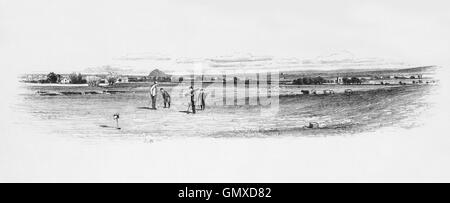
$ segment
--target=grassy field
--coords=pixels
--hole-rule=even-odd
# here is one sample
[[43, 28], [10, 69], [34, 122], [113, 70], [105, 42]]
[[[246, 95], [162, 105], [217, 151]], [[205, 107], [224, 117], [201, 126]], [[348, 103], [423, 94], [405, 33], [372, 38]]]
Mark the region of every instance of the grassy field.
[[[183, 95], [183, 91], [187, 89], [186, 85], [180, 86], [161, 86], [172, 92], [172, 109], [162, 109], [162, 99], [158, 98], [158, 110], [149, 110], [150, 102], [148, 95], [148, 87], [128, 87], [126, 92], [115, 94], [53, 96], [38, 96], [35, 91], [58, 91], [61, 87], [27, 86], [22, 87], [23, 91], [20, 96], [21, 102], [15, 106], [23, 117], [21, 125], [36, 131], [67, 136], [95, 139], [140, 139], [144, 138], [159, 139], [176, 136], [237, 137], [298, 136], [327, 136], [343, 134], [352, 134], [364, 131], [369, 131], [391, 126], [410, 128], [420, 124], [415, 123], [415, 118], [422, 115], [430, 105], [424, 100], [427, 94], [433, 90], [433, 86], [424, 85], [408, 86], [288, 86], [280, 87], [279, 107], [278, 111], [267, 113], [267, 107], [237, 105], [239, 106], [223, 106], [220, 97], [208, 100], [208, 107], [206, 111], [202, 111], [197, 114], [187, 114], [186, 111], [189, 98]], [[336, 95], [300, 95], [299, 92], [304, 89], [335, 89]], [[116, 113], [120, 113], [121, 117], [119, 124], [122, 130], [114, 130], [115, 123], [112, 116]], [[311, 122], [319, 123], [319, 129], [304, 128]], [[342, 94], [343, 90], [352, 88], [355, 92], [351, 95]], [[70, 91], [86, 90], [87, 87], [69, 87]], [[65, 86], [63, 90], [69, 90]]]

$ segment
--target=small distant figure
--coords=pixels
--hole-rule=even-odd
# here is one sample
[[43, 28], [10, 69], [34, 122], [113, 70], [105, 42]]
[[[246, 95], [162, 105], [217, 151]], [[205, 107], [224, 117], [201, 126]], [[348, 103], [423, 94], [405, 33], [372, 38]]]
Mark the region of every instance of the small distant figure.
[[205, 103], [207, 94], [204, 90], [205, 89], [201, 89], [199, 94], [198, 97], [198, 101], [200, 104], [201, 109], [202, 111], [205, 110], [206, 106], [206, 101]]
[[120, 116], [117, 112], [116, 115], [115, 113], [113, 117], [116, 122], [116, 129], [121, 129], [119, 126], [119, 120]]
[[[189, 96], [191, 97], [190, 99], [190, 103], [192, 110], [193, 114], [197, 113], [196, 112], [195, 101], [195, 91], [193, 87], [191, 86], [189, 89]], [[188, 106], [188, 110], [189, 112], [189, 108]]]
[[156, 80], [153, 85], [152, 85], [150, 89], [150, 93], [152, 104], [152, 109], [156, 109], [156, 105], [157, 91], [158, 82]]
[[164, 108], [170, 108], [171, 104], [171, 99], [170, 95], [167, 91], [162, 88], [160, 90], [162, 94], [164, 104]]

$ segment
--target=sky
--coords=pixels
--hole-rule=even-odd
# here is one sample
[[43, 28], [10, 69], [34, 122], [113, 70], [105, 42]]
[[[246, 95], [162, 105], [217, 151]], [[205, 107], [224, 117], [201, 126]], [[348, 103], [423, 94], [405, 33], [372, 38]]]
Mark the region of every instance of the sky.
[[145, 71], [157, 68], [171, 72], [183, 72], [193, 62], [207, 63], [207, 68], [221, 68], [228, 65], [237, 68], [279, 68], [291, 64], [288, 69], [298, 69], [350, 67], [365, 60], [365, 68], [406, 65], [443, 65], [449, 63], [450, 43], [450, 3], [445, 0], [379, 0], [375, 1], [361, 0], [317, 0], [311, 1], [295, 0], [114, 0], [0, 0], [0, 66], [3, 71], [30, 72], [46, 71], [65, 72], [80, 71], [93, 67], [110, 66]]

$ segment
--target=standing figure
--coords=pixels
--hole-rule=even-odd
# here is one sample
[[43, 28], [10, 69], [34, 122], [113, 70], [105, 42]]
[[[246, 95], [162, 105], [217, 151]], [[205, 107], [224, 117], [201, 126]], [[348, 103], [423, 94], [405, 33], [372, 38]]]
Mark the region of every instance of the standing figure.
[[113, 117], [116, 122], [116, 129], [120, 129], [118, 130], [122, 129], [119, 127], [119, 120], [120, 116], [117, 112], [116, 115], [115, 113]]
[[205, 93], [204, 89], [201, 89], [199, 94], [198, 97], [198, 101], [200, 105], [201, 109], [201, 110], [205, 110], [206, 106], [206, 102], [205, 102], [207, 94], [208, 93]]
[[191, 101], [190, 101], [192, 108], [191, 106], [193, 114], [197, 113], [196, 112], [195, 101], [195, 91], [193, 87], [191, 85], [189, 92], [191, 99]]
[[157, 88], [158, 84], [156, 80], [153, 85], [152, 85], [150, 89], [150, 93], [152, 104], [152, 109], [156, 109], [156, 102], [157, 92]]
[[171, 99], [170, 95], [167, 91], [162, 88], [159, 90], [161, 91], [164, 102], [164, 108], [170, 108], [171, 103]]

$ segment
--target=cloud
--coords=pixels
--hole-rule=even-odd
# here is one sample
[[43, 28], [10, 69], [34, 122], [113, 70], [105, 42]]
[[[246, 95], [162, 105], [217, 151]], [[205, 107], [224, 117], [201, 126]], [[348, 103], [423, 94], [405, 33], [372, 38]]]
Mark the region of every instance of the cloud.
[[335, 63], [346, 62], [350, 62], [354, 60], [355, 59], [355, 55], [352, 53], [348, 51], [341, 51], [337, 52], [321, 56], [317, 57], [316, 61], [317, 60], [320, 63], [324, 64]]
[[258, 67], [263, 67], [269, 65], [269, 63], [253, 63], [235, 64], [220, 64], [214, 63], [209, 65], [209, 66], [215, 68], [241, 68]]
[[180, 58], [182, 59], [177, 59], [176, 58], [175, 63], [180, 64], [191, 64], [202, 63], [206, 60], [202, 59], [188, 58]]
[[377, 58], [373, 57], [369, 58], [357, 58], [356, 55], [348, 51], [340, 51], [320, 56], [315, 59], [302, 61], [302, 65], [310, 67], [314, 66], [318, 68], [325, 69], [370, 69], [393, 68], [403, 68], [411, 65], [401, 62], [397, 62], [399, 61]]
[[106, 74], [111, 73], [126, 74], [132, 72], [134, 72], [134, 69], [129, 67], [118, 67], [107, 65], [103, 66], [86, 68], [83, 72], [85, 73], [94, 74]]
[[[349, 69], [382, 69], [403, 68], [412, 67], [411, 65], [397, 61], [372, 57], [373, 58], [359, 58], [354, 54], [348, 51], [340, 51], [310, 59], [300, 59], [295, 57], [283, 58], [268, 56], [260, 56], [248, 54], [203, 58], [172, 58], [164, 55], [146, 54], [141, 54], [127, 55], [125, 60], [121, 60], [119, 67], [134, 67], [137, 71], [140, 67], [141, 72], [148, 72], [156, 68], [159, 68], [174, 75], [184, 73], [191, 71], [202, 71], [219, 73], [225, 71], [241, 72], [258, 71], [290, 71], [313, 70], [326, 70]], [[134, 59], [139, 61], [135, 63]], [[147, 60], [149, 61], [141, 61], [138, 60]]]
[[246, 55], [243, 55], [239, 56], [224, 56], [215, 58], [211, 58], [207, 59], [209, 61], [213, 63], [242, 63], [261, 62], [265, 62], [272, 61], [273, 59], [273, 57], [265, 56], [260, 56]]
[[140, 53], [136, 54], [128, 54], [125, 56], [117, 58], [117, 60], [134, 61], [148, 60], [149, 61], [168, 61], [173, 60], [169, 57], [161, 54]]
[[249, 54], [239, 54], [241, 55], [225, 56], [217, 57], [213, 58], [209, 58], [205, 59], [207, 66], [218, 71], [247, 71], [255, 69], [266, 69], [271, 66], [274, 62], [274, 58], [270, 56], [257, 56]]

